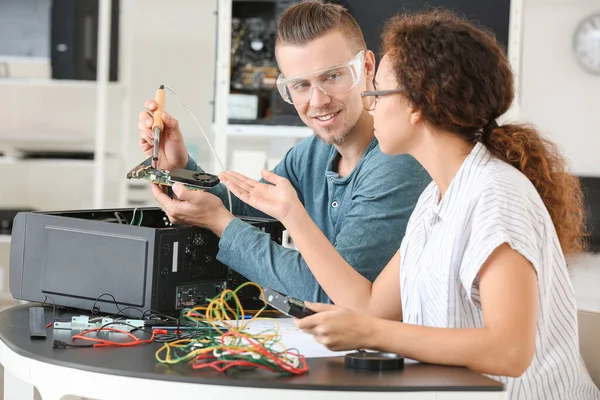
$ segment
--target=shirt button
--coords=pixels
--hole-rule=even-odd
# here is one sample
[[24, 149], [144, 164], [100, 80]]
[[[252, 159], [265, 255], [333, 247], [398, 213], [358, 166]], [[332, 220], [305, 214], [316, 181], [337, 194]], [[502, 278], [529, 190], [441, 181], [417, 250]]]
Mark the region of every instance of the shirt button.
[[331, 205], [333, 208], [337, 208], [338, 207], [338, 203], [337, 201], [333, 201]]
[[333, 182], [334, 178], [332, 177], [330, 177], [329, 180], [331, 182]]

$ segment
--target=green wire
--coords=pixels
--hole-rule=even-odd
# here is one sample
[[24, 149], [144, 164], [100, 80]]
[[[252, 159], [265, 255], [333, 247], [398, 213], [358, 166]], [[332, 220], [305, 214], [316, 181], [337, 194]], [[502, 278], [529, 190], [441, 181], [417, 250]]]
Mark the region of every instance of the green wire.
[[[221, 341], [214, 337], [216, 333], [211, 325], [206, 321], [199, 321], [196, 317], [188, 316], [187, 313], [193, 309], [185, 308], [181, 311], [180, 318], [182, 325], [189, 326], [193, 326], [199, 329], [195, 333], [208, 328], [208, 334], [200, 338], [193, 339], [190, 343], [184, 346], [171, 348], [171, 352], [170, 363], [177, 363], [185, 361], [192, 361], [190, 355], [197, 349], [196, 345], [203, 339], [207, 342], [202, 344], [202, 348], [221, 346]], [[242, 356], [238, 354], [220, 355], [216, 360], [225, 361], [246, 361], [267, 367], [272, 370], [285, 375], [295, 375], [285, 370], [260, 353], [255, 353], [252, 348], [248, 348], [249, 355]], [[255, 336], [272, 333], [273, 337], [260, 343], [262, 346], [275, 356], [282, 357], [287, 353], [296, 350], [295, 352], [298, 353], [297, 349], [273, 350], [274, 346], [280, 344], [281, 338], [281, 334], [277, 333], [276, 329], [267, 329], [251, 336]], [[236, 316], [239, 320], [240, 315], [241, 305], [237, 292], [245, 285], [241, 285], [232, 292], [234, 293], [228, 293], [224, 299], [226, 303], [233, 298], [235, 301], [235, 310]], [[244, 339], [232, 337], [233, 344], [242, 347], [249, 346]], [[228, 315], [232, 312], [221, 303], [219, 311], [224, 315]], [[212, 309], [213, 317], [216, 317], [217, 309]], [[156, 358], [158, 362], [164, 362], [157, 355]], [[266, 303], [259, 311], [267, 309]], [[210, 302], [220, 296], [210, 299], [206, 299]], [[194, 311], [201, 315], [198, 311]]]
[[[140, 207], [139, 209], [139, 215], [137, 224], [135, 224], [135, 225], [140, 226], [142, 222], [143, 218], [143, 211]], [[136, 207], [133, 212], [132, 218], [130, 224], [130, 225], [134, 225], [136, 214], [138, 210], [138, 208]]]
[[137, 207], [135, 208], [134, 209], [131, 221], [130, 220], [130, 225], [133, 225], [137, 210], [139, 209]]

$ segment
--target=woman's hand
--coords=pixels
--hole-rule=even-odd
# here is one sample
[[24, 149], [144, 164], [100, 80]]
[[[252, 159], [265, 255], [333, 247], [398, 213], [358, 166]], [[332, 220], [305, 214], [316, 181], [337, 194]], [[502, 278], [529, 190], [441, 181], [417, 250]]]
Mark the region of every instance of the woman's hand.
[[219, 174], [220, 179], [234, 195], [249, 205], [275, 218], [285, 224], [285, 219], [290, 215], [293, 208], [298, 206], [302, 207], [297, 195], [296, 191], [288, 180], [264, 169], [261, 173], [263, 178], [272, 184], [267, 184], [259, 182], [236, 172], [231, 171]]
[[371, 317], [355, 313], [345, 308], [329, 304], [305, 302], [305, 306], [318, 313], [301, 319], [296, 319], [295, 323], [298, 328], [314, 336], [315, 340], [333, 351], [355, 350], [364, 348], [372, 350], [376, 350], [377, 344], [373, 342], [373, 334], [375, 330], [378, 319]]

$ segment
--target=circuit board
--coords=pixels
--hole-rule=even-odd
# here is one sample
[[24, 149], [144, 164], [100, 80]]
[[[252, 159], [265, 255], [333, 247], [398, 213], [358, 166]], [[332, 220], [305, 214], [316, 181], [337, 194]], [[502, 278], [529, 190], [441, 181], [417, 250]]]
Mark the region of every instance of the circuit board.
[[315, 314], [315, 312], [305, 306], [304, 302], [293, 297], [284, 295], [270, 288], [263, 288], [267, 304], [272, 307], [291, 317], [301, 318]]
[[190, 171], [179, 169], [171, 171], [156, 169], [152, 166], [152, 157], [149, 158], [131, 170], [127, 174], [127, 179], [143, 179], [159, 185], [172, 186], [177, 182], [181, 183], [186, 187], [192, 190], [205, 190], [213, 187], [219, 183], [219, 179], [214, 175], [196, 171]]

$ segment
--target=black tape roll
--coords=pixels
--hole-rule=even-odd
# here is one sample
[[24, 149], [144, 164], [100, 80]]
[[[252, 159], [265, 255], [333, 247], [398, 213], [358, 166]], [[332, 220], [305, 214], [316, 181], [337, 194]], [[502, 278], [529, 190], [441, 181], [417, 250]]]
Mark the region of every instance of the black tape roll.
[[359, 352], [350, 353], [345, 356], [345, 368], [378, 371], [403, 369], [404, 365], [404, 357], [398, 354], [390, 353], [375, 352], [357, 351]]

